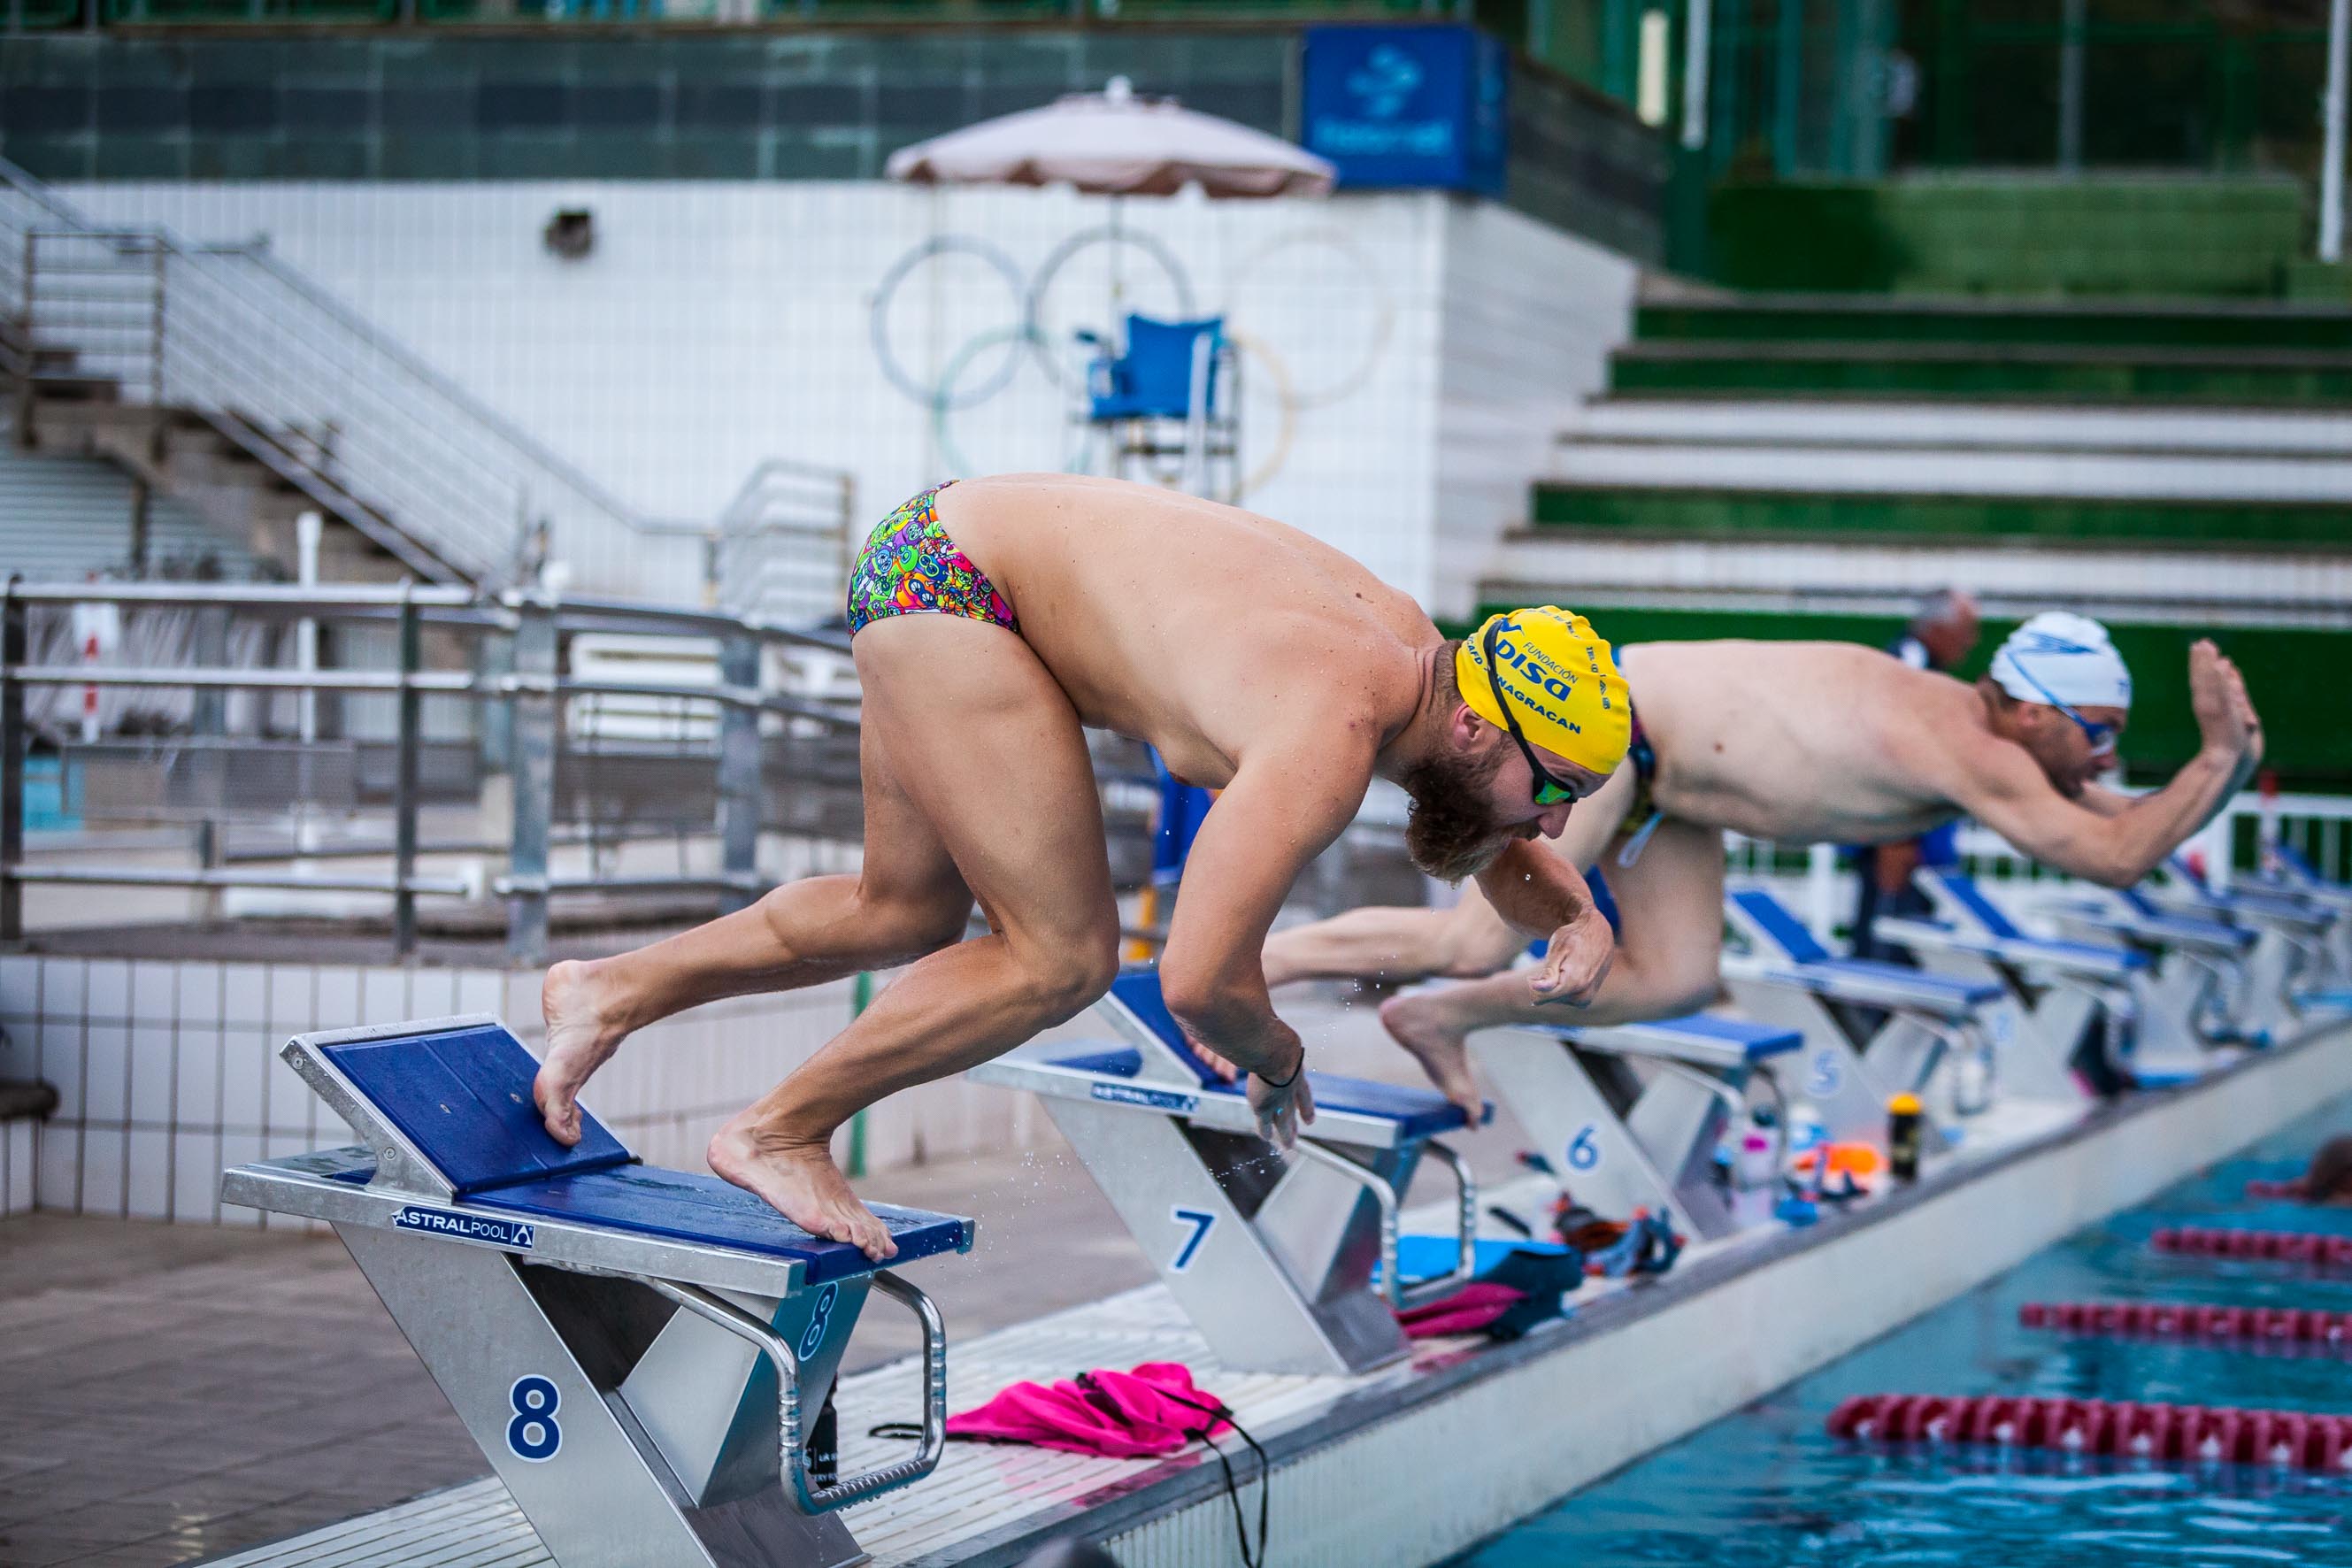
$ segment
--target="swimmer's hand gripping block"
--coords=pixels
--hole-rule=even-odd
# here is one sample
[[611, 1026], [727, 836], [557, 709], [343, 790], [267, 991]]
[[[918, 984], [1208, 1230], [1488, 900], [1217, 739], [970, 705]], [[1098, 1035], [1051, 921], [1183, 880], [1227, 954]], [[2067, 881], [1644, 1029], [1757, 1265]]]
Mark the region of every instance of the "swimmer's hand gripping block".
[[[1123, 973], [1093, 1015], [1118, 1037], [1114, 1041], [1039, 1044], [971, 1070], [972, 1080], [1036, 1093], [1222, 1363], [1237, 1370], [1351, 1374], [1405, 1357], [1411, 1349], [1391, 1309], [1460, 1284], [1476, 1272], [1477, 1192], [1465, 1164], [1437, 1137], [1468, 1125], [1466, 1114], [1433, 1090], [1309, 1072], [1317, 1115], [1288, 1155], [1260, 1139], [1241, 1086], [1224, 1082], [1196, 1058], [1164, 1002], [1154, 969]], [[1457, 1179], [1455, 1268], [1436, 1279], [1406, 1283], [1397, 1264], [1401, 1198], [1424, 1153], [1442, 1162]]]
[[[843, 1568], [864, 1558], [836, 1510], [927, 1476], [945, 1444], [945, 1344], [940, 1316], [920, 1291], [847, 1246], [812, 1237], [748, 1194], [707, 1174], [646, 1168], [593, 1116], [569, 1150], [547, 1135], [530, 1095], [537, 1063], [493, 1017], [474, 1016], [296, 1037], [284, 1059], [358, 1133], [362, 1144], [233, 1168], [224, 1177], [224, 1200], [331, 1223], [562, 1568]], [[923, 1327], [923, 1439], [911, 1455], [831, 1482], [810, 1473], [806, 1430], [830, 1393], [846, 1342], [871, 1289], [905, 1303]], [[877, 1205], [905, 1260], [970, 1248], [971, 1220]]]

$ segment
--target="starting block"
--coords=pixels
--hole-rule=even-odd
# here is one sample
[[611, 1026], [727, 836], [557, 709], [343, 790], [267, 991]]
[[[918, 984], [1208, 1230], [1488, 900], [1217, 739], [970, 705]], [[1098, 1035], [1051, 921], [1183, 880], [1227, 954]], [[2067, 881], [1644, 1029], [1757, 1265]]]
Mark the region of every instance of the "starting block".
[[[1127, 971], [1095, 1008], [1121, 1043], [1031, 1047], [970, 1070], [971, 1080], [1036, 1093], [1220, 1361], [1236, 1370], [1314, 1373], [1356, 1373], [1406, 1356], [1410, 1345], [1391, 1310], [1464, 1281], [1476, 1271], [1477, 1194], [1466, 1166], [1437, 1136], [1468, 1125], [1463, 1111], [1434, 1091], [1310, 1072], [1316, 1115], [1289, 1156], [1260, 1138], [1241, 1086], [1223, 1082], [1194, 1056], [1162, 999], [1156, 970]], [[1454, 1270], [1408, 1287], [1398, 1265], [1399, 1215], [1403, 1195], [1424, 1152], [1448, 1166], [1459, 1189]]]
[[2324, 878], [2315, 863], [2296, 847], [2280, 840], [2268, 846], [2267, 858], [2272, 869], [2257, 885], [2295, 895], [2335, 912], [2338, 918], [2332, 931], [2324, 982], [2336, 997], [2352, 997], [2352, 884]]
[[[1727, 910], [1758, 956], [1744, 963], [1726, 959], [1725, 983], [1739, 1010], [1758, 1019], [1796, 1030], [1803, 1036], [1807, 1064], [1800, 1089], [1815, 1107], [1832, 1141], [1884, 1142], [1890, 1093], [1903, 1089], [1924, 1095], [1944, 1058], [1986, 1047], [1981, 1011], [2003, 996], [1998, 984], [1954, 978], [1894, 964], [1834, 958], [1774, 895], [1761, 888], [1730, 892]], [[1866, 1041], [1859, 1039], [1832, 1005], [1885, 1013], [1885, 1020]], [[1940, 1149], [1945, 1137], [1931, 1116], [1923, 1122], [1925, 1141]], [[1975, 1108], [1954, 1106], [1963, 1115]]]
[[[940, 1315], [919, 1290], [847, 1245], [814, 1238], [750, 1194], [713, 1176], [646, 1168], [584, 1110], [581, 1142], [568, 1150], [547, 1135], [530, 1096], [537, 1062], [494, 1017], [472, 1016], [294, 1037], [281, 1055], [364, 1143], [232, 1168], [224, 1174], [223, 1201], [331, 1223], [561, 1568], [840, 1568], [866, 1560], [836, 1510], [925, 1478], [945, 1442], [946, 1347]], [[859, 1475], [832, 1478], [828, 1453], [811, 1460], [810, 1437], [869, 1289], [899, 1300], [922, 1323], [924, 1389], [920, 1443], [908, 1458]], [[971, 1247], [971, 1220], [877, 1205], [905, 1261]]]
[[2330, 940], [2340, 921], [2338, 910], [2294, 891], [2257, 881], [2232, 885], [2225, 890], [2213, 888], [2179, 856], [2167, 862], [2172, 883], [2149, 896], [2152, 905], [2170, 912], [2219, 921], [2252, 931], [2257, 938], [2245, 961], [2242, 992], [2234, 1010], [2241, 1030], [2257, 1038], [2276, 1038], [2291, 1033], [2305, 1011], [2337, 1011], [2348, 1005], [2335, 989]]
[[2254, 931], [2221, 921], [2168, 913], [2137, 891], [2125, 890], [2105, 899], [2060, 900], [2040, 906], [2061, 931], [2103, 942], [2121, 942], [2147, 953], [2152, 961], [2151, 977], [2143, 989], [2143, 1026], [2134, 1062], [2135, 1074], [2144, 1082], [2182, 1081], [2210, 1068], [2211, 1047], [2253, 1042], [2228, 1015], [2229, 999], [2244, 992], [2246, 961], [2257, 940]]
[[1878, 927], [1885, 939], [1910, 951], [1927, 972], [1999, 985], [2004, 996], [1987, 1012], [2005, 1083], [2028, 1098], [2064, 1102], [2086, 1098], [2088, 1091], [2070, 1065], [2089, 1027], [2103, 1020], [2114, 1066], [2127, 1074], [2118, 1046], [2136, 1037], [2140, 1010], [2132, 987], [2151, 967], [2146, 955], [2126, 946], [2045, 940], [2024, 931], [1967, 873], [1921, 871], [1916, 879], [1936, 906], [1938, 921], [1882, 917]]
[[[1715, 1149], [1726, 1124], [1744, 1109], [1743, 1090], [1752, 1072], [1801, 1049], [1803, 1040], [1796, 1029], [1700, 1013], [1664, 1021], [1601, 1026], [1513, 1026], [1480, 1031], [1468, 1043], [1479, 1072], [1517, 1120], [1577, 1201], [1604, 1215], [1625, 1215], [1639, 1208], [1682, 1216], [1704, 1238], [1725, 1237], [1739, 1228], [1712, 1172]], [[1646, 1084], [1632, 1071], [1631, 1058], [1653, 1064]]]

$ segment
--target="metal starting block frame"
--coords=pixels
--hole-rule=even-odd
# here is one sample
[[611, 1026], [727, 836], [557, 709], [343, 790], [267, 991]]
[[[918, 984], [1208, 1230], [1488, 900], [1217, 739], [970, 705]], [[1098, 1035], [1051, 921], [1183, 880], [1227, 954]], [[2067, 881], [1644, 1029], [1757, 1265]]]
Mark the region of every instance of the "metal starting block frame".
[[2151, 974], [2142, 988], [2142, 1031], [2134, 1054], [2134, 1073], [2144, 1082], [2178, 1082], [2200, 1076], [2216, 1064], [2215, 1049], [2260, 1041], [2241, 1028], [2230, 1015], [2230, 1000], [2244, 993], [2247, 958], [2257, 940], [2254, 931], [2221, 921], [2167, 913], [2138, 893], [2127, 891], [2095, 900], [2062, 900], [2041, 905], [2042, 912], [2062, 932], [2084, 940], [2122, 942], [2146, 953], [2151, 961]]
[[[1465, 1163], [1436, 1136], [1468, 1125], [1462, 1110], [1433, 1091], [1310, 1072], [1316, 1115], [1289, 1154], [1260, 1138], [1241, 1086], [1226, 1084], [1195, 1058], [1161, 998], [1156, 970], [1127, 971], [1094, 1010], [1121, 1043], [1033, 1045], [968, 1072], [971, 1080], [1035, 1093], [1220, 1361], [1234, 1370], [1332, 1374], [1357, 1373], [1405, 1357], [1411, 1348], [1392, 1310], [1465, 1281], [1475, 1272], [1479, 1214], [1476, 1188]], [[1449, 1274], [1407, 1286], [1398, 1266], [1399, 1216], [1403, 1196], [1424, 1152], [1445, 1163], [1458, 1184], [1456, 1266]]]
[[2336, 1011], [2352, 1004], [2352, 997], [2339, 1002], [2328, 987], [2335, 975], [2331, 939], [2343, 920], [2338, 910], [2285, 889], [2256, 883], [2233, 885], [2225, 890], [2210, 888], [2177, 855], [2167, 864], [2173, 881], [2146, 897], [2160, 910], [2240, 926], [2256, 933], [2256, 942], [2245, 959], [2241, 993], [2233, 1010], [2243, 1031], [2261, 1039], [2280, 1039], [2294, 1032], [2306, 1009]]
[[[866, 1559], [835, 1510], [920, 1479], [935, 1468], [945, 1441], [946, 1346], [940, 1315], [921, 1291], [845, 1244], [815, 1239], [750, 1194], [709, 1175], [647, 1169], [584, 1110], [581, 1142], [568, 1150], [547, 1134], [530, 1097], [537, 1063], [494, 1016], [474, 1016], [296, 1036], [282, 1057], [364, 1142], [228, 1169], [223, 1201], [331, 1223], [561, 1568], [843, 1568]], [[924, 1388], [920, 1445], [909, 1458], [838, 1480], [813, 1471], [807, 1439], [870, 1289], [904, 1302], [922, 1323]], [[878, 1206], [905, 1259], [970, 1249], [972, 1221]]]
[[[1805, 1070], [1796, 1089], [1814, 1105], [1832, 1141], [1885, 1142], [1889, 1095], [1901, 1089], [1925, 1096], [1944, 1059], [1990, 1045], [1982, 1011], [2003, 996], [1998, 984], [1967, 981], [1886, 963], [1834, 958], [1769, 889], [1742, 888], [1727, 894], [1727, 913], [1758, 956], [1744, 961], [1727, 956], [1722, 969], [1727, 991], [1741, 1013], [1798, 1031], [1804, 1037]], [[1866, 1041], [1859, 1039], [1831, 1005], [1883, 1012], [1886, 1017]], [[1948, 1143], [1932, 1115], [1922, 1120], [1923, 1143], [1939, 1151]]]
[[2254, 885], [2271, 890], [2290, 893], [2335, 912], [2338, 918], [2331, 932], [2323, 983], [2337, 995], [2352, 995], [2352, 883], [2333, 881], [2322, 876], [2316, 865], [2296, 847], [2282, 841], [2268, 845], [2268, 858], [2273, 864], [2273, 871]]
[[2000, 986], [2003, 998], [1985, 1010], [2005, 1086], [2026, 1098], [2065, 1103], [2088, 1100], [2093, 1093], [2070, 1064], [2092, 1025], [2104, 1022], [2107, 1058], [2119, 1074], [2129, 1076], [2128, 1045], [2138, 1037], [2142, 1012], [2134, 987], [2151, 969], [2147, 955], [2125, 946], [2042, 939], [2024, 931], [1965, 872], [1923, 869], [1914, 879], [1937, 911], [1935, 921], [1881, 916], [1877, 928], [1886, 940], [1908, 950], [1927, 972]]
[[[1628, 1216], [1637, 1208], [1676, 1215], [1706, 1239], [1728, 1236], [1740, 1228], [1712, 1173], [1714, 1150], [1727, 1124], [1744, 1109], [1744, 1090], [1751, 1076], [1801, 1048], [1803, 1040], [1795, 1029], [1706, 1014], [1661, 1021], [1591, 1027], [1515, 1026], [1479, 1031], [1468, 1046], [1480, 1075], [1520, 1123], [1576, 1201], [1605, 1215]], [[1646, 1083], [1631, 1068], [1635, 1058], [1653, 1065]]]

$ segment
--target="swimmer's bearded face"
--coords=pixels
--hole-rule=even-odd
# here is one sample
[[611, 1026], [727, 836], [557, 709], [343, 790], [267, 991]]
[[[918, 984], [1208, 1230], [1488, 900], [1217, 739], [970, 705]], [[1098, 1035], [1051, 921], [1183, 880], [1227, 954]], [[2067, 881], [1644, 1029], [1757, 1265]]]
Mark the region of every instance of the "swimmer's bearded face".
[[1506, 757], [1499, 745], [1477, 753], [1442, 752], [1419, 764], [1400, 782], [1411, 799], [1405, 842], [1409, 856], [1418, 869], [1449, 882], [1457, 882], [1485, 868], [1514, 838], [1535, 837], [1536, 826], [1507, 823], [1494, 804], [1492, 784]]

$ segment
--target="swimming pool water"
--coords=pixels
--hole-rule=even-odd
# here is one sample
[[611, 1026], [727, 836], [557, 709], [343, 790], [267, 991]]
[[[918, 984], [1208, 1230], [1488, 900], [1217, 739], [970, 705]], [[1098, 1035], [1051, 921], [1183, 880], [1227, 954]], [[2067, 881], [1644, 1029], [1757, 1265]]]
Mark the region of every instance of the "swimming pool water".
[[2352, 1479], [2230, 1466], [2158, 1468], [2141, 1461], [2012, 1454], [1967, 1447], [1866, 1448], [1829, 1439], [1822, 1423], [1843, 1397], [1879, 1393], [2038, 1394], [2352, 1412], [2352, 1351], [2295, 1352], [2073, 1336], [2018, 1325], [2017, 1308], [2028, 1300], [2158, 1299], [2352, 1310], [2352, 1276], [2280, 1265], [2157, 1255], [2145, 1243], [2161, 1224], [2240, 1224], [2352, 1234], [2352, 1211], [2242, 1200], [2247, 1179], [2293, 1176], [2325, 1136], [2352, 1130], [2352, 1099], [2324, 1109], [2147, 1204], [2040, 1252], [2011, 1272], [1523, 1522], [1448, 1568], [1588, 1568], [1657, 1564], [1874, 1568], [1950, 1563], [1977, 1568], [2053, 1568], [2096, 1564], [2352, 1566]]

